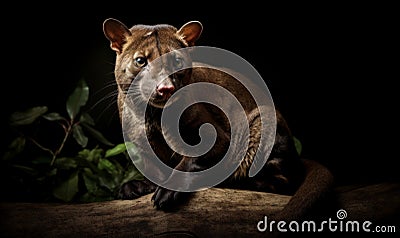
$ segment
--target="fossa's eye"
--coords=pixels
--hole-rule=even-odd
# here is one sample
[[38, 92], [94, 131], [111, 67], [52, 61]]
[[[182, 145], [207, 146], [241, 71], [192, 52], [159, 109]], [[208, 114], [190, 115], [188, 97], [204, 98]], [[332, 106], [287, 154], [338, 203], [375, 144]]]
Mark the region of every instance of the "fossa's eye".
[[137, 67], [145, 67], [147, 64], [147, 59], [144, 57], [138, 57], [134, 59], [134, 62]]
[[180, 69], [181, 68], [183, 67], [183, 59], [179, 57], [176, 57], [174, 61], [174, 65], [175, 67]]

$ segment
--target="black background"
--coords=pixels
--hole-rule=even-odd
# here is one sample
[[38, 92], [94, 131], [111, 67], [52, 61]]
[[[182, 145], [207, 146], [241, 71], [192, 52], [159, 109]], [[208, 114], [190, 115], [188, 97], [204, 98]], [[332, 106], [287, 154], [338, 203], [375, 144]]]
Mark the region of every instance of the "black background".
[[218, 7], [214, 4], [198, 3], [189, 4], [168, 3], [162, 6], [151, 2], [130, 4], [113, 2], [86, 6], [74, 5], [22, 5], [28, 11], [22, 12], [19, 7], [9, 7], [9, 17], [2, 17], [2, 82], [1, 90], [2, 124], [2, 149], [9, 140], [5, 123], [10, 112], [38, 105], [47, 105], [50, 110], [60, 110], [79, 79], [85, 78], [90, 88], [90, 99], [86, 107], [97, 123], [97, 128], [115, 142], [121, 141], [121, 132], [116, 109], [113, 69], [115, 55], [102, 31], [102, 24], [105, 19], [111, 17], [119, 19], [129, 27], [135, 24], [151, 24], [166, 23], [178, 27], [191, 20], [200, 20], [205, 30], [197, 44], [222, 48], [236, 53], [251, 63], [259, 72], [267, 83], [276, 105], [283, 112], [295, 135], [302, 141], [305, 154], [327, 165], [334, 173], [339, 183], [387, 181], [400, 178], [396, 166], [398, 142], [398, 122], [395, 117], [398, 110], [396, 86], [398, 62], [398, 55], [395, 51], [399, 41], [396, 35], [398, 28], [392, 6], [358, 5], [321, 5], [315, 4], [274, 6], [243, 3]]

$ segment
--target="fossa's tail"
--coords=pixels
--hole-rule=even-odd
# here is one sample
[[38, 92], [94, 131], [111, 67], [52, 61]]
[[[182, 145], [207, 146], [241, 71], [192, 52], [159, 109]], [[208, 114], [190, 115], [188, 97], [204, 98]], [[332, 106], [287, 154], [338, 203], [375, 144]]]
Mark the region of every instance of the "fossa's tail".
[[332, 191], [334, 180], [332, 173], [323, 165], [313, 160], [309, 159], [302, 159], [303, 164], [305, 168], [305, 177], [302, 183], [298, 189], [295, 193], [291, 198], [285, 207], [277, 214], [272, 218], [277, 221], [282, 220], [290, 222], [291, 221], [304, 219], [307, 216], [319, 209], [322, 204], [323, 206], [323, 201], [328, 201]]

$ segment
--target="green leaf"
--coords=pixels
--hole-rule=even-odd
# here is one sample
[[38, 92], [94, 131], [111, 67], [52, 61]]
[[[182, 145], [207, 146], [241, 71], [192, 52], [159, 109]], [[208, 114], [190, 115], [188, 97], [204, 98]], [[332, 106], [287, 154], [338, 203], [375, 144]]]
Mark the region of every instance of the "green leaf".
[[95, 123], [92, 117], [87, 113], [82, 113], [79, 120], [81, 122], [79, 123], [84, 123], [88, 125], [94, 126], [95, 124]]
[[103, 159], [103, 158], [99, 160], [98, 167], [101, 170], [105, 170], [109, 172], [111, 174], [115, 174], [113, 173], [117, 172], [116, 168], [113, 163], [108, 160], [109, 159]]
[[34, 158], [32, 161], [33, 164], [37, 164], [38, 165], [43, 164], [47, 164], [49, 165], [51, 163], [52, 159], [51, 157], [41, 156], [37, 156], [39, 157]]
[[85, 81], [81, 79], [78, 83], [77, 87], [75, 89], [69, 97], [66, 104], [67, 111], [71, 119], [75, 119], [76, 116], [79, 112], [81, 107], [85, 105], [88, 99], [89, 95], [89, 89]]
[[121, 174], [119, 175], [123, 175], [123, 171], [124, 173], [126, 169], [117, 161], [119, 160], [114, 160], [112, 161], [116, 168], [116, 173]]
[[99, 177], [99, 179], [100, 185], [106, 188], [110, 191], [112, 192], [119, 184], [117, 184], [115, 180], [114, 180], [112, 176], [108, 175], [109, 176], [103, 176]]
[[126, 143], [126, 148], [129, 152], [131, 154], [138, 154], [138, 150], [136, 146], [136, 145], [131, 142], [126, 142], [125, 145]]
[[[86, 168], [85, 168], [82, 173], [85, 185], [87, 190], [89, 194], [85, 195], [88, 196], [90, 195], [90, 200], [99, 200], [97, 201], [106, 200], [110, 200], [110, 199], [113, 195], [112, 191], [114, 191], [106, 187], [114, 188], [115, 184], [113, 183], [111, 175], [106, 178], [102, 178], [104, 176], [94, 175], [92, 171], [90, 169]], [[100, 178], [101, 178], [103, 182], [99, 182]], [[82, 199], [87, 200], [87, 197]]]
[[25, 137], [21, 136], [16, 138], [10, 143], [10, 144], [8, 147], [8, 151], [6, 152], [5, 153], [3, 157], [4, 160], [8, 160], [13, 158], [18, 154], [22, 152], [25, 147], [26, 141]]
[[26, 141], [25, 137], [21, 136], [13, 140], [9, 147], [9, 149], [13, 149], [14, 150], [18, 153], [22, 152], [23, 148], [24, 149]]
[[72, 130], [73, 128], [73, 136], [79, 145], [80, 144], [83, 148], [87, 146], [88, 141], [88, 137], [86, 137], [83, 131], [81, 126], [77, 124], [74, 124]]
[[85, 123], [82, 123], [82, 126], [96, 139], [102, 143], [109, 146], [114, 146], [114, 144], [106, 139], [101, 132], [100, 132], [89, 125]]
[[97, 177], [90, 168], [83, 168], [83, 172], [85, 175], [86, 176], [92, 179], [96, 180], [97, 178]]
[[61, 183], [56, 187], [55, 187], [53, 191], [53, 195], [57, 198], [63, 201], [68, 202], [72, 201], [72, 200], [78, 192], [78, 183], [79, 177], [77, 172], [75, 172], [65, 181]]
[[55, 168], [46, 173], [46, 175], [47, 177], [51, 177], [56, 175], [58, 170], [56, 169], [58, 168]]
[[134, 180], [143, 180], [144, 178], [144, 176], [135, 168], [129, 170], [125, 173], [124, 178], [121, 183], [122, 184], [123, 184], [129, 181]]
[[57, 168], [55, 168], [49, 171], [45, 172], [45, 175], [40, 177], [36, 178], [37, 182], [42, 183], [43, 183], [47, 180], [48, 180], [52, 179], [50, 178], [56, 175], [57, 173]]
[[96, 194], [97, 190], [99, 189], [98, 182], [96, 178], [93, 174], [91, 170], [89, 168], [85, 168], [82, 174], [86, 188], [89, 193]]
[[297, 138], [293, 136], [293, 138], [296, 150], [299, 156], [300, 154], [301, 156], [302, 149], [302, 145], [301, 141]]
[[126, 142], [126, 146], [129, 156], [130, 159], [136, 167], [137, 166], [143, 167], [143, 161], [141, 157], [140, 156], [139, 151], [135, 144], [134, 144], [131, 142]]
[[117, 155], [124, 152], [125, 150], [126, 152], [126, 147], [125, 143], [120, 143], [122, 144], [119, 144], [112, 148], [107, 150], [105, 154], [106, 159], [108, 157], [109, 157]]
[[97, 148], [91, 150], [85, 149], [83, 150], [78, 153], [78, 157], [79, 157], [86, 160], [86, 161], [91, 162], [97, 163], [99, 159], [103, 157], [103, 149]]
[[11, 166], [15, 168], [16, 168], [28, 174], [33, 176], [37, 176], [39, 173], [38, 171], [32, 168], [27, 166], [14, 164], [14, 165]]
[[70, 169], [77, 168], [78, 165], [75, 158], [61, 157], [62, 158], [57, 158], [54, 163], [54, 166], [59, 169], [63, 169], [66, 170]]
[[126, 150], [127, 151], [129, 156], [131, 159], [132, 160], [140, 160], [139, 151], [136, 145], [131, 142], [125, 142]]
[[47, 120], [51, 121], [66, 120], [65, 118], [58, 113], [54, 112], [53, 113], [49, 113], [41, 116]]
[[20, 111], [12, 113], [9, 119], [10, 125], [14, 126], [27, 125], [33, 123], [36, 119], [42, 115], [47, 112], [48, 108], [45, 106], [40, 106], [36, 107], [30, 108], [24, 111]]
[[[90, 152], [92, 152], [88, 149], [84, 149], [78, 152], [78, 157], [86, 159], [86, 158], [90, 156]], [[87, 160], [91, 161], [93, 159], [88, 160], [90, 159]]]

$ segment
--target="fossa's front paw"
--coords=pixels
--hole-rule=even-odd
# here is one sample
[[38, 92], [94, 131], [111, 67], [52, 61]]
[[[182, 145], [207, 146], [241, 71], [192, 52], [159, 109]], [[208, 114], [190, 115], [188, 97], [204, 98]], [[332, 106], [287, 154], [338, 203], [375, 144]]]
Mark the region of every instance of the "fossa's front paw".
[[184, 193], [175, 191], [172, 191], [158, 186], [152, 198], [153, 203], [154, 201], [154, 205], [157, 209], [164, 210], [169, 210], [173, 208], [181, 202], [183, 197]]
[[156, 186], [150, 182], [146, 180], [132, 180], [123, 184], [120, 189], [118, 195], [120, 199], [135, 199], [141, 196], [148, 194], [152, 192], [156, 189]]

